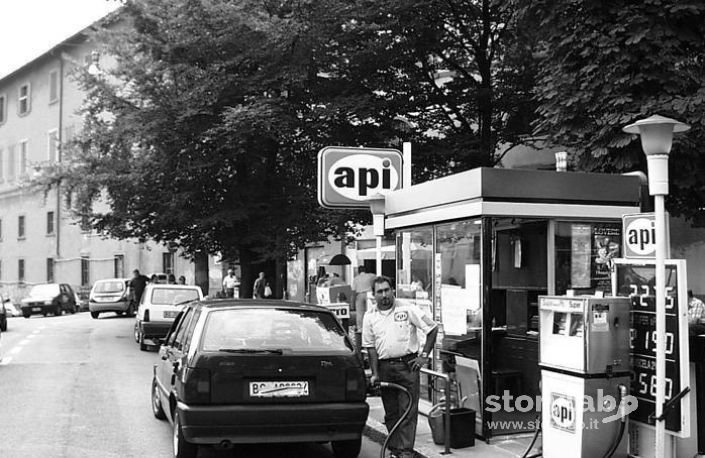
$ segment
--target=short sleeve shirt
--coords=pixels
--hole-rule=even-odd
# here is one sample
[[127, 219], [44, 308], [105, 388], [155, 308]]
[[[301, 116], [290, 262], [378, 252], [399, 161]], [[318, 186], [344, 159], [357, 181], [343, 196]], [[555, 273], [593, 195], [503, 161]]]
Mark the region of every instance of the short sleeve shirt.
[[372, 284], [376, 276], [371, 273], [362, 273], [353, 278], [352, 289], [357, 293], [361, 293], [373, 290], [372, 289]]
[[395, 358], [418, 352], [420, 347], [417, 330], [421, 330], [425, 335], [436, 327], [436, 323], [416, 305], [403, 303], [396, 299], [394, 307], [383, 312], [374, 307], [367, 311], [363, 319], [362, 347], [375, 347], [380, 359]]

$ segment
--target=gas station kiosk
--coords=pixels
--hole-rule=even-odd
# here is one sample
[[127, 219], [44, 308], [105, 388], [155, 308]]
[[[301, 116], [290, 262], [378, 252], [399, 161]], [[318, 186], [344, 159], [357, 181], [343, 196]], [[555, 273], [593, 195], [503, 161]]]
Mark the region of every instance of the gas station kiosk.
[[[611, 295], [611, 261], [622, 254], [622, 215], [640, 212], [641, 184], [636, 176], [489, 168], [479, 168], [386, 193], [385, 210], [385, 229], [395, 231], [397, 249], [396, 292], [399, 298], [416, 302], [431, 311], [436, 321], [442, 324], [443, 335], [439, 336], [433, 362], [434, 369], [451, 374], [459, 388], [458, 399], [468, 399], [463, 406], [476, 411], [476, 431], [466, 431], [489, 441], [494, 437], [517, 433], [530, 433], [540, 413], [535, 401], [541, 394], [539, 383], [543, 369], [555, 378], [561, 374], [557, 359], [552, 369], [539, 367], [540, 341], [547, 331], [540, 327], [540, 296], [564, 296], [570, 289], [576, 295]], [[598, 375], [573, 369], [577, 390], [598, 390]], [[556, 334], [549, 337], [579, 340], [596, 337], [597, 330], [570, 336], [572, 323], [578, 333], [578, 318], [566, 323], [568, 335]], [[441, 395], [422, 373], [422, 396], [434, 404]], [[521, 402], [508, 408], [496, 408], [505, 392]], [[583, 315], [585, 325], [604, 326], [596, 322], [589, 302]], [[618, 335], [628, 326], [628, 318], [621, 317]], [[623, 380], [613, 376], [611, 391], [616, 390]], [[600, 441], [607, 444], [614, 437], [611, 430], [609, 436]], [[621, 374], [622, 366], [614, 366], [614, 374]]]

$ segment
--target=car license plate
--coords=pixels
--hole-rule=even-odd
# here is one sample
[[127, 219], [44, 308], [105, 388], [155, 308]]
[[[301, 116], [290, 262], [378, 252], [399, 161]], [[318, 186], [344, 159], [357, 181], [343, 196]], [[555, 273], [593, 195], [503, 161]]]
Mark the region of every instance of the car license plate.
[[34, 312], [38, 312], [42, 310], [41, 307], [33, 307], [32, 310]]
[[164, 311], [163, 313], [163, 317], [166, 318], [174, 318], [178, 315], [179, 311]]
[[309, 385], [307, 381], [259, 381], [257, 382], [250, 382], [249, 388], [250, 396], [253, 397], [267, 398], [282, 397], [304, 397], [309, 395]]

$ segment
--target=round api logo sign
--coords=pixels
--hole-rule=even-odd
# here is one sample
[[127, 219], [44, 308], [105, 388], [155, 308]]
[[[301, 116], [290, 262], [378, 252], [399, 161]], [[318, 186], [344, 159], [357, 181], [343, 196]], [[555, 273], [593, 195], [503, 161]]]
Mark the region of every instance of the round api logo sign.
[[321, 205], [330, 208], [368, 208], [367, 200], [378, 194], [385, 194], [401, 187], [402, 179], [402, 156], [399, 151], [391, 149], [379, 149], [336, 147], [326, 147], [319, 152], [318, 161], [318, 197]]
[[[623, 224], [624, 258], [651, 258], [655, 257], [656, 249], [655, 218], [655, 213], [628, 214], [623, 216]], [[669, 243], [669, 235], [667, 230], [666, 237], [666, 246], [668, 249]]]
[[551, 426], [557, 429], [575, 434], [576, 426], [576, 405], [574, 397], [556, 393], [551, 393], [550, 417], [551, 421]]

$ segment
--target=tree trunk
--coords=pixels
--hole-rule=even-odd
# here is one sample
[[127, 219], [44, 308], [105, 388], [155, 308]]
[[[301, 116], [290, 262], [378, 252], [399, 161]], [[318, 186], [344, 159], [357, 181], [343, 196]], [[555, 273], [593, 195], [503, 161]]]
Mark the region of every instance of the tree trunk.
[[205, 251], [200, 251], [196, 253], [194, 258], [195, 274], [195, 285], [200, 286], [204, 296], [209, 294], [209, 262], [208, 253]]
[[253, 298], [253, 284], [256, 276], [252, 264], [252, 254], [248, 248], [244, 247], [238, 247], [239, 255], [240, 268], [241, 276], [240, 281], [239, 298]]

